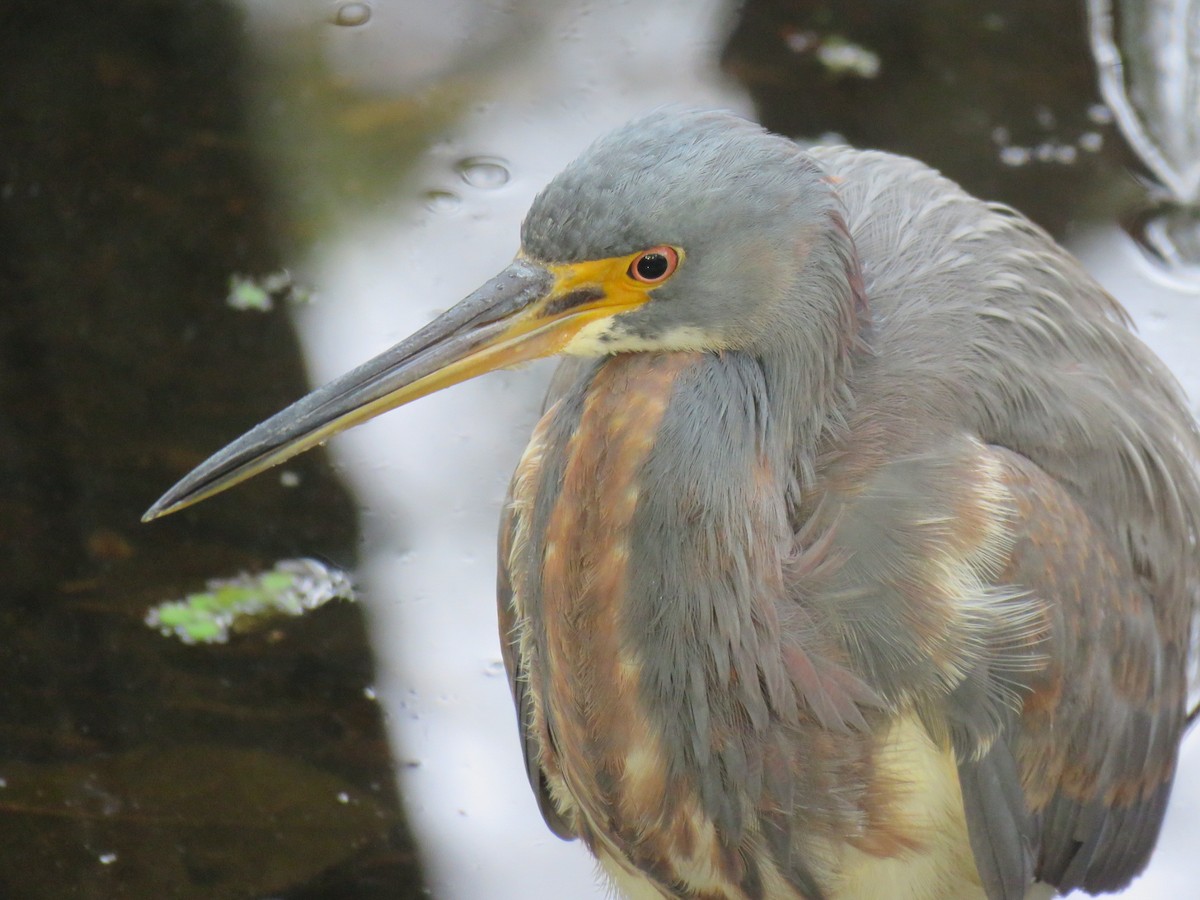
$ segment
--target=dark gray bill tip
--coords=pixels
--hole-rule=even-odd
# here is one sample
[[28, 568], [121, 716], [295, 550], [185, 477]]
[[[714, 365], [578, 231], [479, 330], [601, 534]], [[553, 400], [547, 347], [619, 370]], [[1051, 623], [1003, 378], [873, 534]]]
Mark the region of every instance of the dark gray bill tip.
[[511, 318], [547, 293], [554, 281], [550, 271], [520, 257], [482, 287], [405, 340], [310, 394], [263, 422], [196, 467], [155, 502], [142, 517], [143, 523], [165, 516], [221, 492], [320, 443], [340, 431], [439, 387], [419, 388], [504, 332]]

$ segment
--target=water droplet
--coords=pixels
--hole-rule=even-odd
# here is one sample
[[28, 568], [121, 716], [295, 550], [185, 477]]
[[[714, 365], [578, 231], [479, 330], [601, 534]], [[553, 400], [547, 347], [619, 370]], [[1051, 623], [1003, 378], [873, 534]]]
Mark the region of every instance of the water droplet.
[[785, 35], [784, 40], [787, 47], [790, 51], [797, 54], [806, 52], [816, 46], [819, 42], [819, 37], [815, 32], [809, 31], [792, 31]]
[[453, 212], [461, 206], [461, 198], [452, 192], [437, 190], [429, 190], [423, 196], [423, 201], [425, 206], [429, 211], [437, 213], [448, 213]]
[[508, 183], [511, 177], [506, 163], [497, 157], [467, 157], [457, 163], [456, 169], [464, 182], [473, 187], [483, 189], [493, 189], [501, 187]]
[[1103, 146], [1103, 138], [1100, 133], [1093, 131], [1089, 131], [1081, 134], [1077, 141], [1079, 148], [1086, 152], [1093, 153], [1100, 151]]
[[487, 665], [485, 669], [485, 674], [489, 677], [498, 677], [505, 674], [505, 670], [503, 662], [500, 660], [494, 660]]
[[1030, 160], [1031, 155], [1028, 148], [1014, 145], [1004, 147], [1000, 150], [999, 157], [1002, 164], [1013, 167], [1021, 166], [1027, 164]]
[[1088, 117], [1093, 123], [1102, 125], [1109, 124], [1113, 121], [1113, 114], [1110, 108], [1106, 104], [1100, 103], [1095, 103], [1088, 107], [1087, 113]]
[[301, 482], [300, 474], [292, 470], [283, 470], [280, 474], [279, 479], [281, 486], [288, 488], [293, 488], [298, 486]]
[[337, 799], [339, 803], [344, 804], [348, 804], [350, 800], [349, 794], [345, 792], [339, 792], [337, 795]]
[[1072, 144], [1058, 144], [1055, 150], [1055, 160], [1060, 163], [1066, 165], [1073, 164], [1077, 158], [1077, 150]]
[[110, 865], [115, 862], [118, 858], [116, 853], [108, 852], [107, 853], [103, 853], [98, 856], [98, 861], [103, 865]]
[[370, 5], [366, 3], [355, 2], [341, 4], [334, 14], [331, 20], [333, 24], [344, 27], [356, 27], [366, 24], [370, 19], [372, 12]]
[[375, 688], [370, 686], [363, 687], [363, 696], [370, 701], [375, 701], [377, 698], [377, 694]]
[[1057, 122], [1054, 112], [1049, 107], [1038, 105], [1034, 111], [1034, 117], [1038, 124], [1044, 129], [1049, 130], [1055, 127]]

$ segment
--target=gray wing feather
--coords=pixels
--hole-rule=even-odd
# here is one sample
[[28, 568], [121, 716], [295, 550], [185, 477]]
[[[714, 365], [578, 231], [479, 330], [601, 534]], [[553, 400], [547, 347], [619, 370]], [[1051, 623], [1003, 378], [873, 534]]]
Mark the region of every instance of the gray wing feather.
[[[1022, 896], [1006, 892], [1018, 872], [1028, 878], [1030, 861], [1017, 855], [1013, 838], [1027, 841], [1037, 850], [1033, 875], [1065, 892], [1079, 888], [1094, 892], [1117, 890], [1127, 884], [1147, 863], [1162, 823], [1183, 728], [1186, 685], [1182, 647], [1161, 632], [1154, 607], [1140, 581], [1069, 494], [1025, 458], [999, 448], [993, 450], [1006, 464], [1018, 509], [1017, 538], [1006, 577], [1027, 588], [1046, 603], [1048, 668], [1030, 678], [1022, 712], [978, 764], [968, 760], [959, 766], [972, 844], [991, 899]], [[1000, 860], [1006, 874], [995, 871], [992, 860]]]
[[1034, 879], [1034, 862], [1035, 821], [1026, 809], [1016, 764], [1009, 747], [998, 740], [981, 759], [967, 759], [959, 763], [958, 769], [969, 836], [982, 883], [989, 900], [1023, 900]]

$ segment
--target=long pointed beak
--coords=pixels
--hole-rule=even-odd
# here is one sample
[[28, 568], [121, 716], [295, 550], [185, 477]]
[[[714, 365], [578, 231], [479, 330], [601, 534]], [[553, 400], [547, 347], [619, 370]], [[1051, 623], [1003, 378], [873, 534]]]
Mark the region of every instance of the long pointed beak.
[[565, 267], [557, 272], [519, 257], [513, 264], [422, 329], [380, 355], [318, 389], [262, 423], [209, 458], [167, 491], [143, 516], [144, 522], [176, 511], [225, 490], [324, 441], [339, 432], [413, 400], [484, 373], [559, 352], [588, 324], [643, 303], [645, 297], [607, 296], [599, 284], [580, 285], [579, 273]]

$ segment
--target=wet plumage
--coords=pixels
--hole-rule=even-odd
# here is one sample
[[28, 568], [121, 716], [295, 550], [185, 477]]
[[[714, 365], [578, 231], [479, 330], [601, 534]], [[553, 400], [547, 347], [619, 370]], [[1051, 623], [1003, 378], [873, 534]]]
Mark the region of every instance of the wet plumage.
[[161, 499], [152, 515], [201, 499], [365, 417], [496, 366], [555, 352], [568, 354], [513, 481], [500, 532], [499, 623], [532, 786], [549, 827], [562, 837], [580, 837], [630, 896], [657, 898], [1024, 898], [1035, 882], [1100, 892], [1124, 886], [1146, 863], [1161, 824], [1184, 724], [1190, 637], [1197, 610], [1200, 435], [1171, 376], [1132, 333], [1122, 309], [1041, 231], [1010, 210], [981, 203], [919, 163], [880, 153], [798, 146], [726, 114], [662, 111], [601, 139], [541, 193], [524, 224], [521, 256], [508, 270], [429, 328], [238, 440]]

